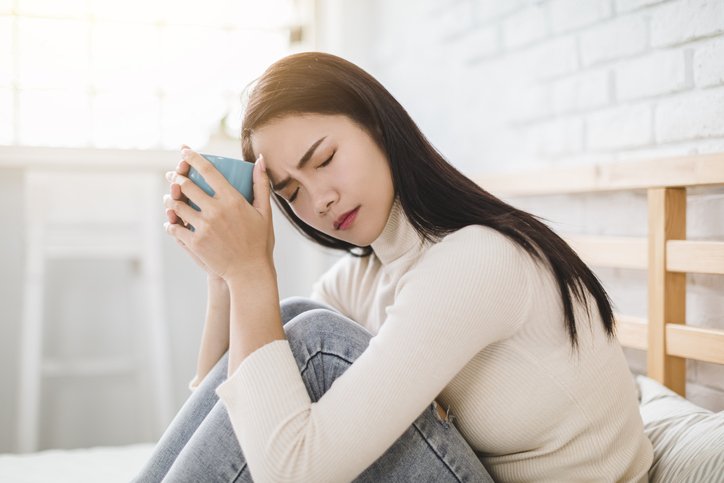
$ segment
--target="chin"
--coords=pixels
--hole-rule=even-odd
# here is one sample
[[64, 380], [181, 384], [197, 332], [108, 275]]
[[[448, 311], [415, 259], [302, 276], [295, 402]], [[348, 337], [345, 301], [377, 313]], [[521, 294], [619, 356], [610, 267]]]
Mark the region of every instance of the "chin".
[[361, 236], [342, 236], [341, 237], [339, 233], [329, 234], [336, 239], [353, 245], [357, 247], [362, 248], [369, 246], [376, 240], [376, 237], [371, 238], [368, 236], [363, 237]]

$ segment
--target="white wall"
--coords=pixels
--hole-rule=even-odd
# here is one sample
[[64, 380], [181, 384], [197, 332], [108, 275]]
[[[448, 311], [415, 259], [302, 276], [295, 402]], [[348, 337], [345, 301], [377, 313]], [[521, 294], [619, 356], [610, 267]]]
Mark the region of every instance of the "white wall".
[[[358, 33], [358, 26], [334, 51], [358, 58], [403, 104], [433, 143], [453, 164], [470, 176], [489, 171], [504, 171], [544, 165], [588, 163], [724, 151], [724, 2], [700, 0], [380, 0], [366, 3], [376, 25], [368, 35]], [[644, 192], [624, 195], [566, 196], [511, 201], [526, 210], [546, 217], [559, 232], [645, 236], [646, 208]], [[688, 277], [687, 321], [690, 325], [724, 328], [724, 282], [720, 276], [694, 274]], [[695, 239], [724, 238], [724, 188], [691, 191], [688, 204], [688, 236]], [[642, 272], [623, 270], [597, 270], [620, 311], [645, 317], [646, 275]], [[724, 367], [690, 361], [687, 391], [692, 400], [712, 409], [724, 409]], [[631, 350], [626, 353], [635, 372], [645, 368], [645, 355]], [[360, 21], [359, 15], [341, 23], [341, 30]], [[360, 2], [342, 2], [354, 12]]]

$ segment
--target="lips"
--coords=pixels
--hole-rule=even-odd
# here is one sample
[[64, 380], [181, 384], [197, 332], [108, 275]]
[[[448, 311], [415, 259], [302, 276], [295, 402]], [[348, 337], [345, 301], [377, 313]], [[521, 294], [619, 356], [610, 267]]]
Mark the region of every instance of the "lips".
[[359, 206], [354, 209], [347, 212], [342, 215], [335, 221], [334, 225], [335, 229], [339, 229], [339, 228], [350, 215], [356, 211], [359, 207]]

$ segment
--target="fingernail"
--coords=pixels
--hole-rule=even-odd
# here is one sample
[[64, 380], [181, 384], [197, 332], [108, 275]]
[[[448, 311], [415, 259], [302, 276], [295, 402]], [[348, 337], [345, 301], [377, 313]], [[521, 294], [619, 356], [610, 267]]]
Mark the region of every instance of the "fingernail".
[[172, 181], [173, 172], [169, 172], [171, 171], [165, 173], [165, 177], [168, 181]]

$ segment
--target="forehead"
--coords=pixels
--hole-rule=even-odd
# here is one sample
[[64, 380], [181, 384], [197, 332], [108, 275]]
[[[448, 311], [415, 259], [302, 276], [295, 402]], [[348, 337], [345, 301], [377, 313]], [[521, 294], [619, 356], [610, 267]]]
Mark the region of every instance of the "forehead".
[[255, 129], [250, 138], [254, 152], [263, 154], [268, 158], [274, 153], [281, 156], [294, 154], [297, 158], [313, 143], [323, 136], [329, 136], [349, 130], [351, 122], [347, 117], [340, 115], [306, 114], [289, 115], [266, 124], [259, 128]]

